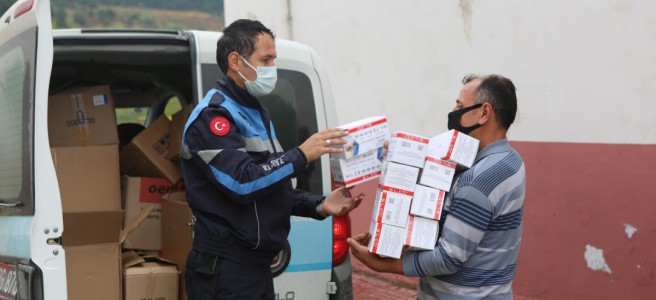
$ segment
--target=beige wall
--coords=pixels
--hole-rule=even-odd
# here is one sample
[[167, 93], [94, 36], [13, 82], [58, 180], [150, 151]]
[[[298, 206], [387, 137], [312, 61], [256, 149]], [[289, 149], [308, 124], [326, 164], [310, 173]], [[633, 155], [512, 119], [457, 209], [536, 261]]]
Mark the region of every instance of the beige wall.
[[543, 141], [656, 144], [656, 100], [656, 56], [653, 51], [656, 47], [656, 1], [595, 0], [577, 1], [498, 0], [414, 1], [225, 0], [226, 24], [238, 18], [257, 18], [274, 30], [278, 37], [295, 40], [310, 46], [323, 58], [331, 80], [340, 124], [371, 115], [387, 114], [393, 128], [428, 135], [436, 134], [446, 129], [446, 115], [452, 107], [460, 85], [459, 78], [468, 73], [497, 73], [510, 77], [516, 84], [520, 101], [518, 120], [510, 134], [512, 140]]

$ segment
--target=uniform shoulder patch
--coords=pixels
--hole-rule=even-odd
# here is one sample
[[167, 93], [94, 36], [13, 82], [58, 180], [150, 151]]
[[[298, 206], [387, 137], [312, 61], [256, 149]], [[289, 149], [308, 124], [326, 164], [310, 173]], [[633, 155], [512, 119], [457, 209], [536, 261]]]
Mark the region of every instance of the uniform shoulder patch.
[[215, 135], [220, 136], [224, 136], [229, 133], [230, 129], [230, 123], [227, 118], [221, 116], [217, 116], [219, 117], [216, 117], [211, 120], [209, 125], [210, 129]]

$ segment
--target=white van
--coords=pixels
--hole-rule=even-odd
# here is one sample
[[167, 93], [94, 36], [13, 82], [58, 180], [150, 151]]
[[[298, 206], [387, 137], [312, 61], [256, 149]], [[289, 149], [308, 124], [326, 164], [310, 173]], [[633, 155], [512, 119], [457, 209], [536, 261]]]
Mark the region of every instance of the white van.
[[[48, 129], [48, 99], [50, 94], [68, 86], [91, 81], [105, 80], [111, 86], [116, 109], [138, 114], [146, 127], [170, 107], [197, 103], [222, 75], [215, 61], [215, 47], [221, 33], [194, 31], [110, 30], [52, 30], [49, 0], [19, 0], [3, 15], [0, 24], [0, 299], [67, 299], [71, 288], [85, 288], [74, 282], [67, 282], [66, 251], [62, 244], [69, 229], [65, 227], [59, 185], [50, 149]], [[350, 234], [349, 218], [330, 218], [323, 221], [292, 217], [292, 229], [288, 239], [290, 247], [282, 251], [273, 265], [277, 299], [352, 299], [351, 267], [345, 240]], [[294, 42], [277, 40], [279, 80], [274, 93], [262, 101], [269, 111], [279, 134], [280, 142], [285, 149], [298, 145], [313, 133], [337, 124], [330, 87], [319, 57], [308, 47]], [[312, 192], [325, 194], [331, 190], [331, 184], [328, 158], [324, 157], [312, 165], [308, 172], [297, 178], [297, 186]], [[104, 299], [106, 295], [99, 290], [95, 299]], [[99, 65], [103, 72], [94, 71]]]

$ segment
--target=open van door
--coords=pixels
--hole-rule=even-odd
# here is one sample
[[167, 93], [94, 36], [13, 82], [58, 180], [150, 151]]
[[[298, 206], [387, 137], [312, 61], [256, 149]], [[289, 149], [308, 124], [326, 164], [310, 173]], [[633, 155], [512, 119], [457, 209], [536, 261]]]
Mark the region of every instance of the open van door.
[[0, 299], [43, 299], [46, 293], [49, 299], [67, 299], [64, 251], [59, 243], [63, 228], [62, 210], [56, 176], [49, 148], [47, 125], [47, 111], [48, 89], [53, 56], [50, 2], [46, 0], [19, 0], [4, 14], [0, 22]]

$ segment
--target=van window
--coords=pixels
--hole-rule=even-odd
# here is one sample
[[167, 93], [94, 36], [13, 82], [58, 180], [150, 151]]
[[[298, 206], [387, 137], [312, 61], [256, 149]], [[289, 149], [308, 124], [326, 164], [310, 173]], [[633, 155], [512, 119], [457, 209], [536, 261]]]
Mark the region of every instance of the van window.
[[[316, 115], [315, 100], [310, 79], [302, 72], [278, 68], [278, 78], [274, 92], [259, 99], [268, 111], [273, 123], [279, 141], [284, 150], [289, 150], [299, 145], [319, 130]], [[297, 177], [297, 188], [318, 194], [323, 194], [320, 159], [310, 165], [307, 170]], [[224, 77], [216, 64], [203, 64], [201, 70], [203, 82], [203, 94], [215, 86], [216, 80]]]
[[34, 52], [36, 40], [36, 29], [29, 30], [6, 42], [0, 48], [0, 215], [33, 215], [33, 192], [32, 183], [33, 179], [32, 166], [33, 162], [31, 129], [33, 125], [32, 117], [33, 113], [34, 67]]
[[116, 108], [116, 112], [117, 124], [131, 123], [144, 125], [145, 127], [148, 116], [149, 111], [149, 107], [127, 107], [123, 108]]
[[164, 109], [164, 113], [170, 121], [172, 119], [172, 115], [181, 110], [182, 106], [179, 99], [176, 97], [172, 97], [167, 100], [167, 101], [166, 105]]

